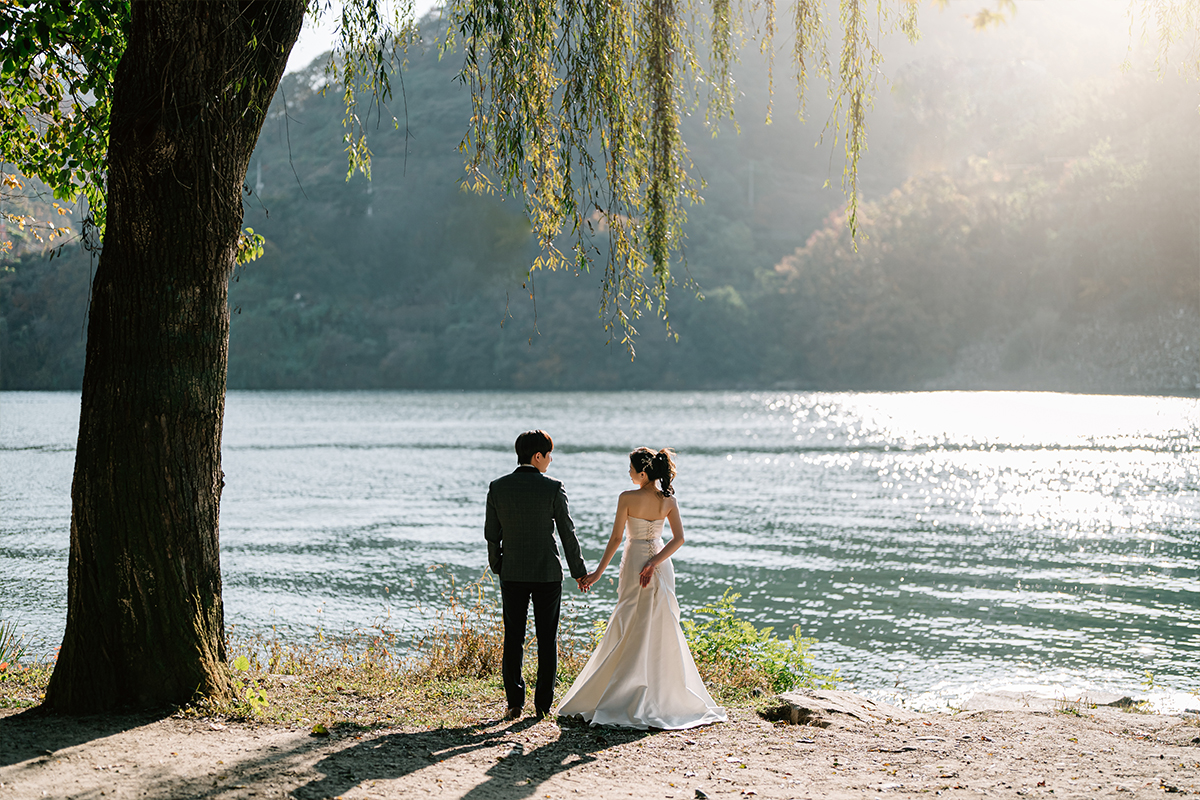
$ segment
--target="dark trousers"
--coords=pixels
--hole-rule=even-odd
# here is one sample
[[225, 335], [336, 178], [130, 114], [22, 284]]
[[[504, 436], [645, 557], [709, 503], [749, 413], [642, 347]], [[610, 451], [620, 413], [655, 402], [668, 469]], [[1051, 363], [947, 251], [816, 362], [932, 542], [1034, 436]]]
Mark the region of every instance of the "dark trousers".
[[538, 665], [534, 701], [537, 710], [548, 713], [553, 702], [557, 671], [557, 631], [559, 622], [562, 587], [562, 581], [548, 582], [500, 581], [504, 628], [502, 674], [508, 709], [523, 709], [526, 696], [526, 688], [522, 673], [523, 655], [529, 604], [532, 599], [538, 652]]

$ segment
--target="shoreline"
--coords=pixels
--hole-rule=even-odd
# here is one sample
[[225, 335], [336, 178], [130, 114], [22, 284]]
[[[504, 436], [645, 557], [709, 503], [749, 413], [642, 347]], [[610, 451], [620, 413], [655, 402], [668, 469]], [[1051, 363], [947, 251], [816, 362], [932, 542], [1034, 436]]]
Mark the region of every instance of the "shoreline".
[[858, 716], [830, 711], [814, 726], [767, 721], [751, 708], [730, 707], [730, 722], [692, 730], [647, 732], [589, 728], [576, 719], [500, 721], [501, 703], [481, 702], [458, 724], [361, 726], [348, 721], [330, 726], [330, 736], [312, 736], [307, 725], [177, 714], [170, 716], [126, 715], [62, 718], [11, 709], [0, 710], [0, 798], [178, 797], [386, 798], [430, 796], [476, 800], [560, 799], [580, 796], [658, 798], [849, 798], [929, 794], [959, 797], [1158, 797], [1164, 794], [1200, 794], [1200, 718], [1131, 713], [1103, 706], [1063, 710], [981, 709], [951, 715], [904, 712], [843, 692], [811, 693], [869, 709]]

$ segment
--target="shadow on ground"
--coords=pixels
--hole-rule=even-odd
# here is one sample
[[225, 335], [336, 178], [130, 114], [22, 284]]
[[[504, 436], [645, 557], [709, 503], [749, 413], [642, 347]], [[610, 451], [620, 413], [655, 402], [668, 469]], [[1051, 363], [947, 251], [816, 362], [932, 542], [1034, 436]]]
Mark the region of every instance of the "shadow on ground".
[[51, 714], [37, 707], [0, 718], [0, 767], [9, 766], [35, 758], [49, 756], [63, 749], [83, 744], [156, 722], [170, 716], [172, 709], [134, 714], [109, 714], [82, 716], [62, 716]]
[[295, 789], [292, 794], [300, 800], [336, 797], [365, 782], [393, 780], [413, 773], [438, 762], [485, 748], [508, 748], [487, 772], [488, 780], [470, 789], [463, 797], [468, 799], [517, 800], [533, 796], [544, 782], [556, 775], [594, 761], [596, 752], [645, 737], [645, 732], [589, 728], [581, 722], [563, 720], [557, 739], [527, 750], [524, 742], [507, 740], [505, 735], [526, 730], [536, 724], [531, 718], [506, 727], [495, 727], [492, 723], [422, 732], [404, 733], [399, 732], [371, 738], [326, 756], [314, 766], [324, 776]]

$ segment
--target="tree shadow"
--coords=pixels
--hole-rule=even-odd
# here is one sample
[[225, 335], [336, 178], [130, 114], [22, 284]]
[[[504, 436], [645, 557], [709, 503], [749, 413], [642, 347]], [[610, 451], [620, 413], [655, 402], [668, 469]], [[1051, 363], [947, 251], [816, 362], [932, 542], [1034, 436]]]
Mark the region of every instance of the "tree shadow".
[[82, 716], [57, 715], [35, 707], [12, 715], [0, 717], [0, 767], [6, 767], [31, 759], [51, 755], [60, 750], [117, 734], [159, 721], [171, 715], [173, 709], [123, 714], [101, 714]]
[[292, 791], [292, 795], [299, 800], [310, 800], [340, 796], [364, 782], [390, 780], [409, 775], [438, 762], [486, 748], [508, 748], [487, 772], [488, 780], [471, 788], [463, 797], [469, 799], [518, 800], [532, 796], [540, 785], [555, 775], [595, 761], [595, 752], [644, 737], [646, 732], [615, 729], [589, 729], [584, 723], [563, 720], [558, 739], [526, 751], [523, 741], [505, 739], [509, 734], [523, 732], [536, 724], [531, 718], [505, 727], [491, 727], [495, 723], [410, 733], [395, 733], [373, 738], [329, 755], [313, 767], [323, 773], [322, 777]]

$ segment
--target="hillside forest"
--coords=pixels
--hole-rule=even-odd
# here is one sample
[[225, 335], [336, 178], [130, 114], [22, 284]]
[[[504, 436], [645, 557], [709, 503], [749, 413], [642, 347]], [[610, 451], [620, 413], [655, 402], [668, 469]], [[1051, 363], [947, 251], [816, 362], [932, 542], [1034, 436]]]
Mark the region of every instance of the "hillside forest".
[[[1120, 16], [1072, 24], [1048, 4], [1034, 4], [1001, 28], [977, 32], [955, 14], [927, 14], [921, 43], [889, 42], [887, 73], [870, 116], [857, 241], [846, 230], [840, 145], [820, 133], [829, 110], [818, 90], [809, 100], [805, 123], [796, 118], [793, 90], [777, 74], [772, 125], [763, 125], [769, 99], [764, 66], [754, 53], [742, 55], [738, 114], [713, 135], [700, 104], [688, 116], [685, 133], [705, 201], [688, 209], [686, 258], [670, 296], [668, 325], [650, 312], [637, 321], [636, 359], [597, 313], [605, 237], [596, 231], [597, 261], [590, 272], [527, 272], [536, 251], [519, 199], [464, 192], [461, 141], [470, 111], [469, 95], [455, 80], [459, 58], [430, 46], [410, 48], [396, 95], [371, 123], [373, 178], [346, 177], [341, 96], [326, 92], [322, 62], [284, 77], [247, 176], [245, 225], [266, 237], [264, 255], [234, 274], [228, 387], [246, 389], [484, 389], [763, 388], [894, 390], [938, 388], [1194, 394], [1200, 387], [1200, 119], [1195, 86], [1135, 53], [1132, 69], [1120, 70], [1126, 42]], [[81, 384], [92, 256], [73, 243], [53, 252], [10, 224], [0, 236], [15, 245], [0, 264], [0, 389], [77, 389]]]

